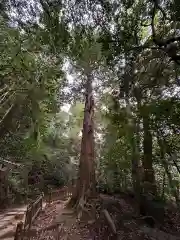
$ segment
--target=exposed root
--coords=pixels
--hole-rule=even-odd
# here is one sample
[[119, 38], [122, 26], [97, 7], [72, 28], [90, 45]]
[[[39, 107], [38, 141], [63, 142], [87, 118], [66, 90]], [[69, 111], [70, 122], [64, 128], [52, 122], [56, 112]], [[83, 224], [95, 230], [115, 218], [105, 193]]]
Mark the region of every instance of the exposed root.
[[90, 218], [89, 222], [94, 222], [95, 220], [93, 214], [94, 210], [93, 212], [93, 205], [88, 203], [89, 202], [86, 202], [82, 197], [80, 201], [77, 209], [78, 217], [79, 221], [82, 218], [84, 213], [87, 214], [85, 215], [89, 217], [87, 218]]
[[70, 211], [72, 212], [63, 212], [62, 215], [72, 215], [76, 212], [74, 211]]
[[117, 234], [116, 227], [109, 213], [105, 208], [103, 211], [102, 211], [111, 229], [113, 233], [113, 234]]
[[82, 217], [83, 211], [85, 208], [84, 206], [85, 204], [84, 196], [83, 195], [80, 199], [78, 204], [76, 208], [77, 209], [78, 219], [80, 219]]

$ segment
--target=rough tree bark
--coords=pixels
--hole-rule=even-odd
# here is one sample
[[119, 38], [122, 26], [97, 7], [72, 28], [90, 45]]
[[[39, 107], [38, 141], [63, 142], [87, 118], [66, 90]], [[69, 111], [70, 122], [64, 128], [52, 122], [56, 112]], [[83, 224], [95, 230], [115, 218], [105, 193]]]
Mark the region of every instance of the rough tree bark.
[[171, 190], [172, 194], [176, 200], [176, 203], [179, 208], [180, 206], [180, 202], [178, 193], [176, 187], [173, 182], [173, 177], [172, 179], [171, 173], [169, 169], [169, 165], [165, 157], [166, 152], [165, 143], [164, 145], [162, 138], [161, 140], [161, 135], [160, 131], [157, 130], [157, 138], [160, 150], [160, 158], [165, 170], [168, 180]]
[[69, 205], [77, 207], [82, 201], [85, 202], [90, 197], [95, 195], [95, 175], [94, 148], [94, 120], [93, 122], [94, 114], [94, 102], [92, 84], [92, 77], [91, 73], [87, 73], [86, 75], [87, 77], [85, 97], [85, 106], [84, 111], [83, 128], [82, 132], [81, 151], [80, 157], [79, 172], [79, 178], [76, 184], [76, 188], [73, 194], [72, 198]]
[[143, 189], [145, 193], [151, 193], [154, 195], [156, 195], [157, 191], [155, 181], [155, 176], [153, 167], [152, 148], [152, 135], [150, 129], [150, 119], [147, 111], [144, 108], [143, 115], [143, 130], [144, 134], [143, 141], [143, 145], [144, 157], [142, 162], [144, 170], [143, 185]]
[[3, 117], [0, 123], [0, 134], [1, 138], [3, 138], [5, 134], [9, 131], [9, 129], [12, 125], [13, 121], [13, 117], [15, 113], [17, 110], [17, 104], [13, 104], [15, 105], [12, 105]]
[[140, 168], [139, 153], [137, 143], [137, 136], [135, 136], [134, 132], [136, 127], [137, 127], [133, 121], [132, 118], [130, 106], [129, 102], [126, 98], [126, 104], [127, 104], [126, 108], [128, 115], [129, 119], [128, 120], [128, 128], [129, 126], [128, 133], [132, 151], [131, 161], [132, 167], [132, 177], [133, 187], [136, 199], [137, 199], [138, 202], [140, 197], [141, 191], [141, 183], [140, 172]]
[[[133, 187], [136, 199], [139, 201], [141, 191], [141, 187], [140, 170], [139, 146], [137, 145], [139, 144], [138, 137], [139, 132], [138, 125], [133, 118], [130, 101], [130, 94], [132, 94], [134, 87], [132, 83], [134, 78], [134, 70], [135, 66], [134, 63], [137, 56], [137, 55], [138, 54], [134, 53], [131, 59], [128, 59], [126, 55], [126, 63], [124, 79], [125, 100], [126, 104], [126, 112], [128, 117], [127, 119], [128, 131], [128, 136], [132, 152], [131, 159], [132, 169], [132, 177]], [[133, 133], [136, 132], [136, 134]]]
[[164, 199], [165, 195], [164, 197], [165, 192], [166, 178], [166, 173], [164, 170], [163, 175], [162, 188], [161, 198]]
[[2, 167], [0, 164], [0, 204], [3, 208], [4, 206], [4, 204], [7, 203], [8, 195], [8, 180], [7, 182], [8, 173], [10, 169], [7, 167]]

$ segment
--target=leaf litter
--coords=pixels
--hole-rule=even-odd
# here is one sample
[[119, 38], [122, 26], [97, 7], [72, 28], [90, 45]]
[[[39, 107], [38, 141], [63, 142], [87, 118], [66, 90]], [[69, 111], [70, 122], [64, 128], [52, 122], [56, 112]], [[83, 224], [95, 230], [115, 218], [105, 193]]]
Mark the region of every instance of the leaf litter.
[[[95, 219], [90, 219], [86, 216], [87, 217], [81, 219], [77, 219], [76, 214], [69, 213], [63, 214], [67, 211], [63, 202], [58, 203], [54, 203], [47, 205], [43, 212], [39, 215], [32, 227], [34, 229], [38, 230], [49, 226], [59, 222], [54, 228], [45, 230], [31, 239], [38, 240], [43, 240], [47, 239], [58, 240], [123, 240], [140, 240], [142, 239], [151, 240], [155, 239], [153, 233], [153, 229], [149, 232], [144, 230], [145, 223], [138, 221], [137, 207], [133, 200], [129, 197], [119, 196], [116, 197], [107, 195], [103, 195], [101, 194], [99, 198], [94, 201], [94, 205], [92, 202], [88, 205], [89, 209], [89, 212], [95, 212]], [[180, 234], [180, 215], [177, 209], [171, 209], [173, 210], [168, 212], [172, 220], [171, 226], [168, 222], [165, 225], [167, 229], [172, 230], [172, 222], [174, 231]], [[105, 208], [116, 227], [117, 232], [114, 234], [108, 224], [107, 220], [102, 213]], [[167, 239], [173, 240], [180, 239], [173, 236], [167, 234], [157, 229], [156, 234], [156, 239]]]

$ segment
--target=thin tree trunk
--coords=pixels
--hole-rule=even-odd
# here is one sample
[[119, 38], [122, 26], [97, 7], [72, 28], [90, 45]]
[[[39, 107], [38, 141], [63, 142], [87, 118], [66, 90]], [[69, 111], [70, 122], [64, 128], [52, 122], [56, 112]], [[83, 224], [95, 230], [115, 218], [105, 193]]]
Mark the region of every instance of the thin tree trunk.
[[[173, 154], [167, 142], [163, 136], [163, 138], [161, 141], [163, 142], [163, 145], [165, 149], [167, 154], [169, 155], [170, 159], [172, 159], [173, 163], [177, 170], [180, 175], [180, 168], [177, 163], [177, 156], [176, 152], [174, 153]], [[176, 190], [178, 199], [179, 199], [179, 188], [178, 186]], [[162, 132], [159, 131], [162, 137], [163, 134], [162, 133]]]
[[[163, 143], [163, 142], [159, 136], [157, 138], [158, 139], [158, 143], [160, 148], [161, 157], [161, 161], [163, 165], [168, 178], [169, 183], [171, 190], [172, 193], [176, 200], [176, 203], [179, 208], [180, 206], [180, 204], [178, 195], [176, 187], [174, 185], [172, 177], [170, 172], [169, 169], [168, 163], [165, 158], [165, 153], [166, 153], [164, 144]], [[157, 134], [159, 135], [159, 133]]]
[[180, 168], [177, 163], [177, 158], [176, 154], [171, 154], [170, 157], [171, 155], [174, 165], [176, 168], [179, 174], [180, 174]]
[[14, 99], [15, 103], [11, 105], [11, 107], [7, 110], [5, 114], [0, 121], [0, 135], [1, 139], [9, 132], [13, 129], [16, 129], [17, 126], [16, 122], [13, 122], [13, 117], [17, 115], [19, 112], [21, 103], [25, 104], [26, 99], [25, 97], [20, 95], [21, 96], [17, 96], [15, 100]]
[[80, 200], [86, 201], [87, 199], [95, 194], [95, 171], [94, 150], [94, 120], [93, 122], [94, 114], [94, 102], [92, 84], [92, 78], [91, 74], [87, 74], [86, 92], [85, 101], [84, 117], [83, 124], [82, 136], [81, 147], [80, 161], [79, 168], [79, 178], [76, 185], [76, 191], [75, 191], [73, 196], [72, 197], [71, 204], [76, 206], [79, 204]]
[[[163, 139], [163, 144], [164, 144], [166, 148], [166, 152], [171, 158], [174, 164], [174, 165], [176, 168], [179, 174], [180, 174], [180, 168], [177, 163], [177, 158], [176, 151], [174, 154], [169, 147], [169, 146], [166, 140], [165, 139], [164, 137]], [[161, 134], [162, 136], [162, 133]]]
[[161, 198], [164, 199], [165, 197], [164, 196], [165, 192], [166, 178], [166, 173], [164, 170], [163, 175], [162, 189]]
[[16, 110], [17, 110], [17, 104], [13, 104], [8, 110], [0, 122], [0, 134], [1, 138], [3, 138], [5, 134], [9, 131], [9, 126], [10, 128], [12, 124], [12, 120]]

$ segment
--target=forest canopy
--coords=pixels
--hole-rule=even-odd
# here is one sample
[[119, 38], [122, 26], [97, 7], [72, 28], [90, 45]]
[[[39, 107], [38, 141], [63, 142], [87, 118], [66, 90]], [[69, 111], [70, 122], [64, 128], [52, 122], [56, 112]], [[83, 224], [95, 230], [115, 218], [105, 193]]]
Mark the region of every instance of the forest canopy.
[[[180, 6], [179, 1], [141, 0], [104, 1], [40, 0], [35, 1], [17, 0], [2, 0], [0, 4], [0, 104], [0, 144], [1, 150], [0, 157], [5, 160], [21, 164], [22, 172], [18, 167], [10, 172], [7, 179], [10, 192], [16, 200], [33, 195], [35, 191], [47, 191], [47, 186], [62, 186], [76, 179], [76, 193], [72, 198], [77, 205], [82, 196], [86, 199], [96, 191], [104, 191], [111, 193], [129, 190], [133, 191], [138, 199], [144, 193], [149, 193], [164, 200], [174, 199], [179, 205], [179, 198], [180, 168], [179, 164], [180, 152], [179, 136], [180, 122], [180, 75]], [[7, 196], [1, 194], [0, 199], [3, 203]]]

